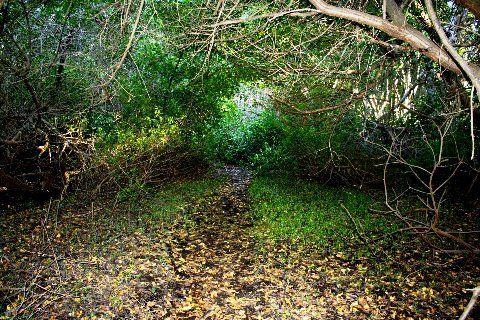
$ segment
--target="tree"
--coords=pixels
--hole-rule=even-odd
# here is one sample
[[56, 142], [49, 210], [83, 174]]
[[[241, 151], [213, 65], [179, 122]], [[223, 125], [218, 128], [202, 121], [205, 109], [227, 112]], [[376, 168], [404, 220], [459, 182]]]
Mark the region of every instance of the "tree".
[[[445, 36], [442, 28], [436, 16], [431, 0], [425, 1], [426, 8], [416, 1], [408, 2], [407, 6], [413, 3], [420, 9], [420, 16], [423, 21], [423, 28], [413, 26], [410, 22], [410, 18], [402, 11], [402, 7], [398, 5], [396, 0], [384, 0], [381, 12], [377, 10], [370, 10], [384, 14], [380, 16], [368, 12], [370, 8], [375, 6], [368, 1], [361, 9], [357, 9], [349, 2], [342, 6], [341, 4], [334, 6], [322, 0], [308, 0], [315, 8], [307, 8], [284, 11], [221, 21], [222, 11], [225, 1], [220, 1], [221, 5], [218, 14], [217, 22], [212, 25], [213, 32], [218, 32], [217, 28], [259, 19], [275, 19], [286, 16], [311, 15], [323, 14], [329, 16], [354, 22], [360, 25], [374, 28], [382, 31], [391, 37], [404, 42], [408, 45], [404, 50], [415, 50], [426, 56], [444, 68], [460, 75], [464, 73], [475, 88], [480, 92], [480, 68], [475, 63], [469, 62], [456, 51], [453, 46]], [[480, 5], [474, 1], [457, 1], [475, 13]], [[435, 34], [430, 30], [433, 23], [437, 34]]]

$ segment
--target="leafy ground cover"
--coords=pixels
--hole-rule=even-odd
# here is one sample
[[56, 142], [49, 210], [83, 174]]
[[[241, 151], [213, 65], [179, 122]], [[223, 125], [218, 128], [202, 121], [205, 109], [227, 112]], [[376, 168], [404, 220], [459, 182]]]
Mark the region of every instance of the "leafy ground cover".
[[[83, 318], [90, 319], [122, 317], [142, 318], [144, 313], [151, 318], [154, 313], [149, 312], [151, 296], [165, 289], [163, 280], [168, 279], [171, 266], [164, 246], [171, 229], [182, 230], [187, 224], [187, 208], [198, 200], [206, 197], [223, 182], [222, 178], [214, 179], [197, 179], [171, 183], [137, 202], [137, 198], [117, 203], [116, 199], [106, 199], [80, 206], [76, 203], [57, 211], [55, 205], [26, 208], [19, 212], [2, 215], [0, 222], [2, 237], [0, 241], [0, 287], [2, 291], [0, 302], [0, 319], [33, 318]], [[159, 283], [152, 280], [164, 279]]]
[[255, 179], [249, 189], [252, 202], [252, 213], [256, 221], [259, 235], [269, 238], [280, 240], [285, 239], [310, 245], [315, 244], [321, 247], [333, 247], [337, 249], [345, 249], [350, 246], [354, 245], [358, 246], [368, 238], [387, 233], [391, 233], [400, 228], [393, 219], [372, 213], [370, 209], [375, 201], [368, 195], [352, 188], [334, 187], [283, 176], [263, 176]]
[[[103, 202], [63, 209], [56, 218], [53, 206], [37, 209], [27, 209], [14, 215], [1, 216], [2, 242], [0, 279], [3, 319], [340, 319], [427, 319], [452, 318], [459, 315], [470, 296], [462, 289], [474, 287], [478, 281], [479, 269], [464, 259], [429, 257], [411, 244], [402, 243], [402, 250], [387, 248], [369, 254], [355, 255], [347, 253], [359, 243], [357, 229], [347, 225], [349, 217], [335, 207], [336, 201], [343, 204], [364, 235], [368, 236], [378, 228], [396, 228], [382, 217], [368, 216], [369, 197], [347, 189], [340, 192], [311, 183], [296, 182], [289, 178], [253, 177], [247, 172], [234, 167], [226, 167], [219, 178], [205, 177], [171, 184], [133, 206], [128, 203]], [[293, 236], [294, 231], [303, 234], [310, 241], [298, 242]], [[278, 219], [288, 220], [296, 229], [282, 227]], [[328, 228], [334, 224], [342, 225], [337, 233]], [[341, 246], [347, 240], [351, 245]]]

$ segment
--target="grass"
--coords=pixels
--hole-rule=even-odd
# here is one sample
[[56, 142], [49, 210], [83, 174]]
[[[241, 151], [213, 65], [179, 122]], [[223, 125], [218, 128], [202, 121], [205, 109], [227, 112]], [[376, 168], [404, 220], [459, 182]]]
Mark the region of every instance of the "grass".
[[[249, 190], [251, 202], [251, 210], [256, 226], [256, 234], [262, 238], [273, 240], [290, 240], [296, 242], [340, 249], [360, 243], [361, 237], [382, 234], [396, 230], [398, 226], [386, 217], [377, 215], [369, 211], [370, 206], [374, 203], [373, 199], [369, 196], [356, 189], [341, 187], [331, 187], [312, 182], [283, 177], [262, 176], [254, 179]], [[349, 210], [350, 215], [343, 209], [342, 205]]]
[[144, 213], [141, 217], [142, 220], [151, 221], [156, 223], [160, 222], [169, 223], [173, 221], [187, 217], [188, 219], [189, 210], [191, 210], [192, 204], [200, 202], [205, 199], [216, 190], [224, 181], [224, 177], [215, 178], [201, 177], [193, 180], [176, 182], [170, 183], [155, 193], [150, 200], [145, 203], [143, 209]]

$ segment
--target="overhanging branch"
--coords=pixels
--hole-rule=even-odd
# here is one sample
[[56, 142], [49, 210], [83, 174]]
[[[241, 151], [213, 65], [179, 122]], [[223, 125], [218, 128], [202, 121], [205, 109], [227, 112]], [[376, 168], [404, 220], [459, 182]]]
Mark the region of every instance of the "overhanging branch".
[[[415, 49], [439, 64], [443, 67], [458, 74], [463, 73], [457, 65], [455, 61], [450, 57], [448, 53], [420, 32], [407, 24], [403, 25], [398, 25], [388, 21], [380, 17], [360, 11], [331, 5], [321, 0], [309, 0], [312, 5], [321, 13], [334, 17], [351, 21], [364, 25], [375, 28], [384, 32], [392, 37], [403, 41], [409, 44]], [[397, 14], [395, 19], [402, 19]]]

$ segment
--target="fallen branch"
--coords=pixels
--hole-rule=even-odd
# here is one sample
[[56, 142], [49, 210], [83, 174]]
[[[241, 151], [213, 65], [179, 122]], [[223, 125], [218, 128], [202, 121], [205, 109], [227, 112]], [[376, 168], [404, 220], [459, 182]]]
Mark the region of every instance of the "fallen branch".
[[342, 208], [347, 214], [354, 225], [355, 228], [358, 234], [365, 243], [371, 242], [370, 241], [370, 239], [362, 232], [361, 232], [349, 210], [345, 207], [343, 203], [339, 203]]
[[459, 319], [459, 320], [463, 320], [467, 319], [468, 316], [472, 310], [475, 305], [477, 300], [480, 295], [480, 287], [477, 287], [473, 289], [468, 289], [466, 290], [472, 291], [472, 296], [467, 306], [462, 314]]

